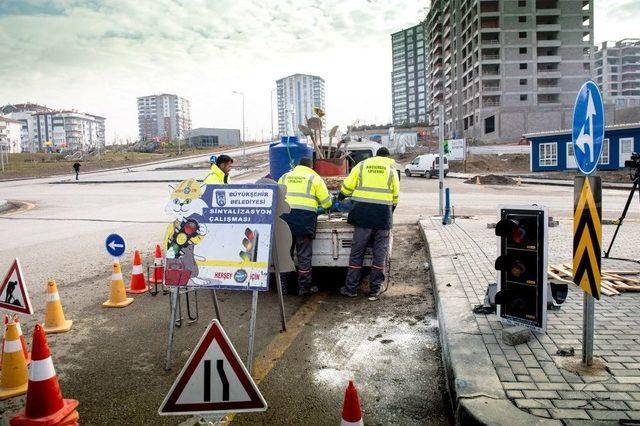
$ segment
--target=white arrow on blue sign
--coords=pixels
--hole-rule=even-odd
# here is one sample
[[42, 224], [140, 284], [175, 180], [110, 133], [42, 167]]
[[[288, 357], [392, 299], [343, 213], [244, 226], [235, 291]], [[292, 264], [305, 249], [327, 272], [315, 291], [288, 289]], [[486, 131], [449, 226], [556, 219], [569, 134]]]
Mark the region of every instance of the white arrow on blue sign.
[[119, 257], [123, 255], [126, 249], [126, 243], [124, 239], [121, 235], [115, 233], [108, 236], [105, 241], [105, 246], [107, 251], [111, 256], [115, 257]]
[[574, 153], [576, 162], [581, 172], [587, 175], [592, 173], [596, 168], [600, 158], [603, 143], [605, 122], [604, 109], [601, 95], [597, 85], [592, 81], [587, 81], [583, 85], [578, 93], [575, 104], [573, 114], [573, 119], [572, 132]]

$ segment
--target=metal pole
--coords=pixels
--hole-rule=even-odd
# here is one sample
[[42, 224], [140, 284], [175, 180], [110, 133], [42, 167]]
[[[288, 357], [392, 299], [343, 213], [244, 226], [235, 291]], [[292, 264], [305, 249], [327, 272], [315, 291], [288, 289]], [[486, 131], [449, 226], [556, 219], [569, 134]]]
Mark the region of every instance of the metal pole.
[[270, 142], [273, 142], [274, 140], [273, 120], [273, 93], [276, 91], [273, 89], [272, 88], [270, 97], [271, 105], [271, 138]]
[[169, 326], [168, 344], [167, 349], [165, 364], [165, 370], [171, 370], [171, 356], [174, 330], [175, 326], [175, 321], [178, 299], [179, 289], [176, 287], [172, 288], [171, 295], [171, 312]]
[[444, 108], [441, 104], [438, 109], [439, 119], [439, 215], [443, 217], [444, 209]]
[[282, 327], [281, 331], [284, 332], [287, 330], [286, 318], [282, 288], [282, 284], [279, 266], [277, 251], [277, 241], [274, 237], [274, 247], [272, 251], [273, 255], [274, 271], [280, 307], [281, 321]]
[[591, 366], [593, 363], [593, 352], [594, 330], [594, 298], [589, 294], [585, 292], [583, 300], [583, 339], [582, 362], [584, 366]]
[[222, 325], [222, 322], [219, 307], [216, 290], [214, 288], [212, 291], [212, 297], [216, 316], [221, 325]]
[[249, 329], [249, 337], [247, 359], [247, 369], [250, 375], [252, 371], [253, 356], [254, 348], [255, 330], [257, 311], [258, 295], [258, 291], [254, 290], [252, 293], [252, 301], [250, 322]]

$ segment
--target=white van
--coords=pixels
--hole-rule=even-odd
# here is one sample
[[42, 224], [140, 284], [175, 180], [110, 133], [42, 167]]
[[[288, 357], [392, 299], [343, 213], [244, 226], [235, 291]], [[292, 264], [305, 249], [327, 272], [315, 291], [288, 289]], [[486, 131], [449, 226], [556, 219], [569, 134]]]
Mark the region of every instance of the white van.
[[[406, 165], [404, 169], [406, 176], [417, 175], [430, 178], [438, 176], [439, 170], [439, 155], [435, 154], [425, 154], [418, 156], [410, 163]], [[444, 160], [444, 176], [446, 177], [449, 170], [448, 158], [445, 155]]]

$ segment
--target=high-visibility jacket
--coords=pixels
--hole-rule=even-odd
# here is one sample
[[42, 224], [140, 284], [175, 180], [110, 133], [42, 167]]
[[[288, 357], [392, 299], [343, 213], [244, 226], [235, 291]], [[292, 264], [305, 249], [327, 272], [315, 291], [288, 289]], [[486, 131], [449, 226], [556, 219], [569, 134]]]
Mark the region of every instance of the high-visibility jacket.
[[287, 188], [286, 200], [292, 209], [298, 209], [316, 212], [319, 206], [328, 209], [332, 204], [331, 198], [325, 183], [321, 177], [313, 170], [305, 166], [298, 165], [291, 171], [283, 175], [277, 183], [284, 184]]
[[221, 184], [228, 184], [228, 177], [216, 164], [212, 164], [211, 167], [210, 172], [204, 180], [204, 184], [210, 185]]
[[341, 193], [345, 196], [350, 196], [354, 201], [386, 205], [397, 205], [399, 198], [399, 179], [396, 171], [393, 165], [395, 163], [393, 159], [386, 157], [375, 156], [362, 161], [355, 166], [351, 171], [349, 175], [343, 182], [341, 189]]

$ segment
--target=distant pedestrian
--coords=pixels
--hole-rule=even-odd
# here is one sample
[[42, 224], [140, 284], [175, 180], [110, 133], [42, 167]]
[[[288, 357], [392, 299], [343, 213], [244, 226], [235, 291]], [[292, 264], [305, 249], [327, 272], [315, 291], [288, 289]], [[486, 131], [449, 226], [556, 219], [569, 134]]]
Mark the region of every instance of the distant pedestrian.
[[76, 162], [73, 164], [73, 168], [75, 172], [75, 179], [78, 180], [79, 178], [79, 173], [81, 165], [80, 163]]

